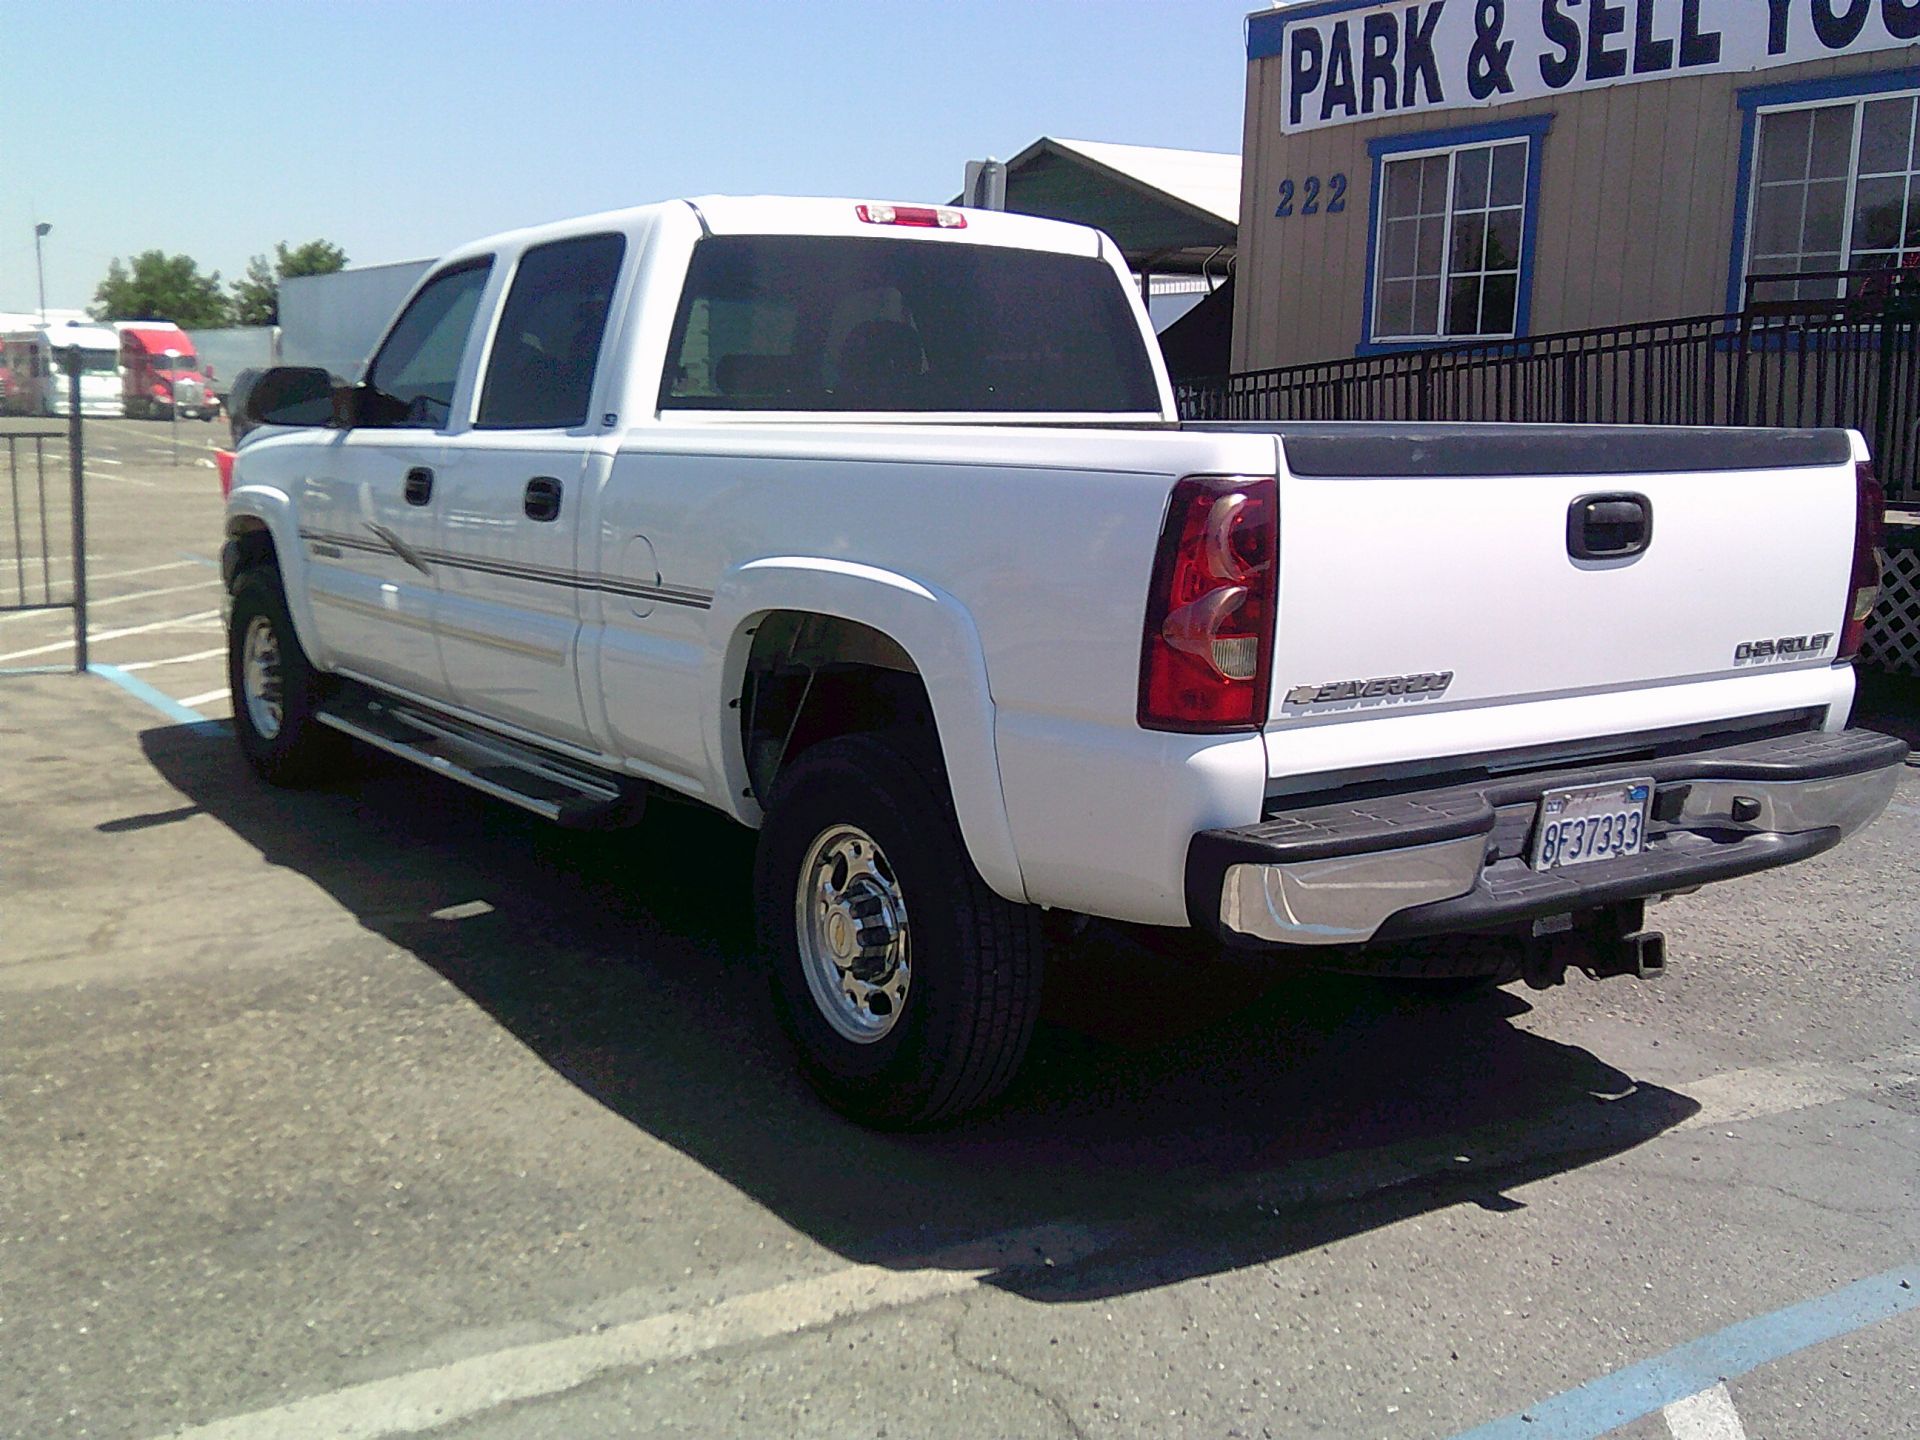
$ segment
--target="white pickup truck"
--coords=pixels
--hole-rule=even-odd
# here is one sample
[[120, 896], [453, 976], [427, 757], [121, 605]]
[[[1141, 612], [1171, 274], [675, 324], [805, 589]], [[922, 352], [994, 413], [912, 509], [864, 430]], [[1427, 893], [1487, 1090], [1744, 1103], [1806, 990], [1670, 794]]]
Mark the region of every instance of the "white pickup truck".
[[832, 1104], [873, 1125], [928, 1124], [986, 1102], [1007, 1084], [1027, 1047], [1041, 991], [1044, 910], [1178, 928], [1342, 970], [1465, 981], [1657, 972], [1664, 959], [1645, 901], [1820, 853], [1881, 812], [1907, 753], [1900, 741], [1848, 728], [1853, 656], [1878, 583], [1879, 496], [1860, 437], [1842, 432], [1350, 424], [1182, 424], [1145, 314], [1113, 243], [1093, 230], [1008, 214], [822, 199], [710, 198], [648, 206], [499, 236], [456, 250], [422, 279], [354, 387], [330, 391], [323, 371], [273, 370], [255, 386], [225, 524], [235, 728], [248, 761], [274, 783], [314, 778], [350, 736], [568, 825], [629, 823], [656, 789], [695, 798], [760, 831], [755, 888], [779, 1012], [805, 1070]]

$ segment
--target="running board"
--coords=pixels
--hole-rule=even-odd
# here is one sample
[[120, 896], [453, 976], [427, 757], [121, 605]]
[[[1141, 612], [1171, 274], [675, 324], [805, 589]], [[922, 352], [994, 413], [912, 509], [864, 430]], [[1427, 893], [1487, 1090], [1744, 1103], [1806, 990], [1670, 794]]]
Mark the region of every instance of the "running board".
[[570, 829], [616, 828], [638, 822], [644, 809], [646, 787], [584, 766], [411, 703], [379, 696], [352, 684], [314, 716], [320, 722], [355, 739]]

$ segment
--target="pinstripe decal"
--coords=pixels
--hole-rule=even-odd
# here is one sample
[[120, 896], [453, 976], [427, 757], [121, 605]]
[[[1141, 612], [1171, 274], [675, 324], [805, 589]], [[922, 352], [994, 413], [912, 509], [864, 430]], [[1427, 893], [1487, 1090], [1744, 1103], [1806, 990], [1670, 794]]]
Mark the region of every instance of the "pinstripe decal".
[[[712, 592], [668, 584], [647, 584], [620, 577], [531, 566], [516, 562], [487, 560], [425, 548], [412, 551], [422, 560], [455, 569], [699, 609], [711, 609]], [[397, 554], [391, 547], [353, 535], [303, 528], [297, 533], [318, 553], [325, 554], [324, 547], [383, 555]]]

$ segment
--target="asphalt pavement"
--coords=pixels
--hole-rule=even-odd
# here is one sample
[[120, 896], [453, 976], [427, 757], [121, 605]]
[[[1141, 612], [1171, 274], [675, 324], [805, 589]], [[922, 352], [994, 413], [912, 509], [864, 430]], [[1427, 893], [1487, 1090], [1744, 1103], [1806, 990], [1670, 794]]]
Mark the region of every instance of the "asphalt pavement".
[[[1373, 983], [1213, 963], [1097, 928], [1057, 957], [1031, 1062], [1003, 1107], [951, 1130], [915, 1137], [869, 1135], [827, 1113], [796, 1078], [773, 1029], [748, 915], [751, 836], [696, 808], [660, 805], [631, 833], [576, 835], [372, 756], [314, 792], [273, 792], [241, 765], [227, 726], [217, 577], [220, 501], [207, 447], [225, 428], [182, 421], [177, 465], [162, 423], [89, 425], [93, 675], [73, 676], [65, 613], [0, 614], [0, 864], [0, 1435], [126, 1437], [1050, 1436], [1653, 1437], [1804, 1440], [1920, 1434], [1920, 865], [1920, 769], [1874, 828], [1813, 863], [1675, 899], [1651, 912], [1671, 940], [1671, 974], [1427, 1004]], [[1878, 724], [1920, 729], [1913, 686], [1875, 685]]]

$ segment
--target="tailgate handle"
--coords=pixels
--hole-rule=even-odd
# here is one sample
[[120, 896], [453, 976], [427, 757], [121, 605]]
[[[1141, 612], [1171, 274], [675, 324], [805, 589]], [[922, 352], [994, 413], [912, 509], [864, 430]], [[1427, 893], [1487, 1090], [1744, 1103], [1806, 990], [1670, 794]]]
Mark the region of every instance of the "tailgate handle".
[[1652, 508], [1646, 496], [1634, 492], [1586, 495], [1576, 498], [1569, 508], [1567, 526], [1567, 550], [1572, 559], [1617, 560], [1639, 555], [1649, 547], [1652, 531]]

